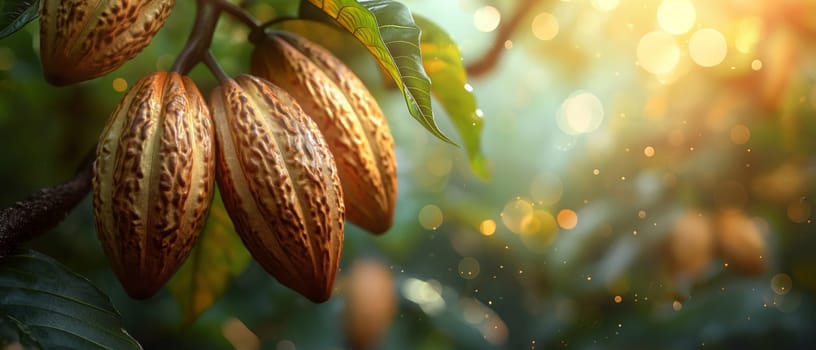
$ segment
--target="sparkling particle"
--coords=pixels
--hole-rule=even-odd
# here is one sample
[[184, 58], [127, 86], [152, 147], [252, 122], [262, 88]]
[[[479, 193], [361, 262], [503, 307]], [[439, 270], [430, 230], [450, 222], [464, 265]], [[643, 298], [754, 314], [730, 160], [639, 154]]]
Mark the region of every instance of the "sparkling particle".
[[461, 278], [470, 280], [471, 279], [475, 279], [479, 275], [480, 271], [480, 266], [479, 262], [475, 259], [471, 257], [466, 257], [459, 261], [458, 267], [458, 271]]
[[443, 222], [443, 214], [441, 210], [437, 205], [430, 204], [423, 207], [420, 211], [418, 215], [418, 219], [422, 227], [429, 230], [436, 230]]
[[674, 37], [663, 31], [653, 31], [644, 35], [640, 40], [637, 47], [637, 57], [639, 65], [648, 72], [659, 75], [668, 73], [675, 69], [680, 59], [680, 49]]
[[620, 295], [616, 295], [615, 297], [614, 295], [614, 301], [616, 304], [620, 304], [622, 301], [622, 297]]
[[599, 175], [600, 174], [600, 170], [596, 168], [596, 169], [593, 170], [593, 174], [595, 175]]
[[641, 210], [638, 212], [638, 216], [640, 219], [644, 219], [646, 216], [646, 212], [645, 210]]
[[696, 21], [696, 11], [694, 6], [690, 0], [663, 0], [658, 8], [657, 16], [660, 27], [667, 32], [676, 35], [684, 34], [690, 30]]
[[778, 295], [784, 295], [790, 292], [792, 285], [792, 280], [789, 275], [782, 273], [772, 276], [771, 283], [771, 290]]
[[126, 80], [122, 78], [117, 78], [113, 80], [112, 84], [112, 88], [117, 92], [123, 92], [128, 88], [128, 84]]
[[759, 71], [762, 67], [762, 61], [756, 59], [752, 61], [751, 65], [751, 69], [755, 71]]
[[500, 23], [501, 19], [501, 15], [499, 11], [495, 7], [491, 6], [485, 6], [476, 10], [473, 16], [473, 24], [479, 31], [484, 32], [491, 32], [495, 30]]
[[727, 54], [727, 43], [725, 38], [721, 32], [711, 28], [705, 28], [695, 31], [689, 40], [689, 50], [692, 60], [699, 65], [705, 67], [713, 67], [723, 62]]
[[646, 157], [653, 157], [655, 154], [655, 150], [652, 146], [649, 146], [645, 147], [643, 152]]
[[538, 39], [544, 41], [553, 39], [559, 32], [559, 24], [557, 18], [548, 12], [542, 12], [535, 17], [531, 25], [533, 34]]

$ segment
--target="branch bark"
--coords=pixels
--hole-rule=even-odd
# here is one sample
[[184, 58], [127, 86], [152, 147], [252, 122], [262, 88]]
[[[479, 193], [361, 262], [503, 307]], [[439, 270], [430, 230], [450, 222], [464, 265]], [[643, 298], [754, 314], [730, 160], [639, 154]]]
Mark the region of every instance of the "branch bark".
[[521, 0], [507, 22], [502, 23], [499, 27], [495, 38], [489, 50], [478, 60], [467, 65], [466, 70], [470, 77], [477, 77], [485, 74], [491, 71], [497, 64], [505, 48], [505, 42], [510, 39], [517, 30], [525, 17], [540, 0]]
[[92, 166], [95, 155], [95, 147], [85, 158], [74, 177], [65, 183], [51, 187], [43, 188], [11, 207], [0, 210], [0, 258], [4, 257], [14, 250], [15, 246], [30, 240], [51, 229], [63, 221], [70, 211], [84, 198], [91, 188]]

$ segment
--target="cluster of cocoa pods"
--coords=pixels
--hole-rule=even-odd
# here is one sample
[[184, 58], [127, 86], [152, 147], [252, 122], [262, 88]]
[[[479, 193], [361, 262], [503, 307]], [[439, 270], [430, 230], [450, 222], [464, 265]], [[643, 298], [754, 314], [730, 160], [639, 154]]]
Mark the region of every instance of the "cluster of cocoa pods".
[[[237, 232], [256, 261], [283, 284], [317, 303], [330, 298], [342, 250], [345, 220], [373, 233], [384, 233], [392, 225], [397, 187], [394, 143], [381, 109], [361, 81], [338, 59], [325, 49], [291, 33], [267, 33], [266, 39], [256, 44], [252, 57], [252, 74], [223, 79], [206, 102], [193, 80], [176, 72], [157, 71], [142, 78], [129, 90], [111, 116], [99, 139], [93, 177], [93, 204], [98, 236], [112, 267], [128, 294], [135, 298], [151, 297], [168, 281], [190, 253], [207, 217], [216, 184]], [[174, 5], [174, 0], [149, 0], [86, 2], [46, 0], [41, 11], [41, 53], [46, 79], [60, 86], [94, 78], [114, 70], [146, 47]]]
[[757, 220], [736, 209], [722, 209], [716, 213], [704, 213], [690, 210], [677, 218], [667, 239], [667, 243], [669, 268], [678, 279], [694, 283], [704, 278], [712, 263], [719, 257], [726, 268], [742, 274], [757, 275], [766, 270], [769, 259], [766, 238]]

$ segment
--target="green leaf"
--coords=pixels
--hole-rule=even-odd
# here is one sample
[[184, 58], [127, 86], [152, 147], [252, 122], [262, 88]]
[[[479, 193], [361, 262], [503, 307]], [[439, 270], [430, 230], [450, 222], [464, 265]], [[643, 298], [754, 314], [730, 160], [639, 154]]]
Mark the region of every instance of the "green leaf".
[[249, 252], [245, 249], [241, 240], [237, 234], [218, 194], [215, 195], [207, 222], [192, 252], [180, 269], [169, 282], [168, 288], [179, 304], [185, 324], [190, 324], [201, 314], [221, 298], [234, 279], [247, 267], [251, 259]]
[[422, 61], [424, 68], [432, 82], [432, 92], [445, 110], [461, 138], [468, 153], [471, 166], [474, 172], [484, 179], [488, 179], [489, 175], [484, 156], [480, 149], [483, 120], [475, 98], [467, 83], [467, 76], [459, 48], [450, 36], [439, 26], [425, 18], [415, 15], [414, 19], [422, 31], [421, 42]]
[[[0, 316], [6, 320], [5, 325], [16, 322], [19, 338], [30, 339], [46, 349], [60, 348], [65, 349], [141, 349], [141, 345], [123, 329], [120, 315], [112, 305], [108, 297], [83, 277], [71, 271], [50, 257], [33, 251], [24, 251], [0, 259]], [[15, 342], [19, 340], [9, 339]]]
[[415, 23], [410, 10], [400, 2], [389, 0], [310, 0], [301, 2], [300, 17], [336, 24], [345, 29], [364, 45], [393, 80], [404, 95], [410, 114], [435, 136], [446, 142], [454, 143], [441, 132], [435, 122], [432, 110], [430, 94], [431, 82], [423, 69], [420, 48], [420, 30]]
[[18, 31], [29, 22], [37, 18], [39, 9], [39, 0], [0, 0], [0, 39], [10, 35]]

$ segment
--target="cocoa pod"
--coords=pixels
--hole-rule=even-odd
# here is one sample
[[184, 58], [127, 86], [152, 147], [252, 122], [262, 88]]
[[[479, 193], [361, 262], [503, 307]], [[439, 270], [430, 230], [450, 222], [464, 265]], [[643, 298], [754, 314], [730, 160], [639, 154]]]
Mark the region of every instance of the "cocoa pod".
[[281, 283], [315, 302], [323, 302], [330, 297], [342, 250], [345, 211], [342, 192], [334, 159], [317, 127], [285, 91], [257, 77], [243, 75], [225, 81], [212, 92], [211, 105], [216, 131], [216, 176], [224, 203], [240, 237], [256, 261]]
[[711, 223], [709, 218], [694, 211], [689, 211], [677, 219], [668, 238], [668, 250], [671, 268], [676, 277], [684, 281], [696, 281], [700, 279], [709, 267], [713, 259], [715, 244], [712, 232]]
[[355, 261], [351, 267], [342, 287], [345, 302], [344, 317], [344, 330], [351, 349], [376, 349], [388, 331], [397, 312], [397, 294], [392, 271], [380, 261], [369, 258]]
[[279, 33], [268, 37], [257, 45], [252, 55], [252, 72], [287, 90], [299, 103], [307, 114], [314, 119], [327, 141], [331, 150], [335, 156], [346, 201], [348, 221], [377, 235], [387, 231], [393, 223], [397, 187], [394, 142], [383, 114], [370, 92], [353, 72], [327, 50], [303, 38], [287, 33]]
[[112, 267], [128, 294], [135, 298], [146, 298], [155, 294], [177, 270], [190, 252], [206, 219], [213, 194], [215, 167], [212, 123], [206, 103], [192, 80], [177, 73], [159, 71], [142, 78], [124, 97], [110, 118], [100, 138], [94, 167], [93, 188], [93, 204], [98, 236]]
[[164, 23], [176, 0], [44, 0], [41, 10], [40, 23], [40, 51], [45, 78], [50, 83], [56, 85], [67, 85], [95, 78], [109, 73], [134, 57], [147, 46]]
[[766, 270], [767, 250], [765, 240], [756, 222], [740, 211], [733, 209], [728, 209], [721, 212], [718, 217], [716, 229], [720, 255], [721, 253], [724, 262], [729, 268], [733, 268], [738, 272], [749, 275], [757, 275]]

